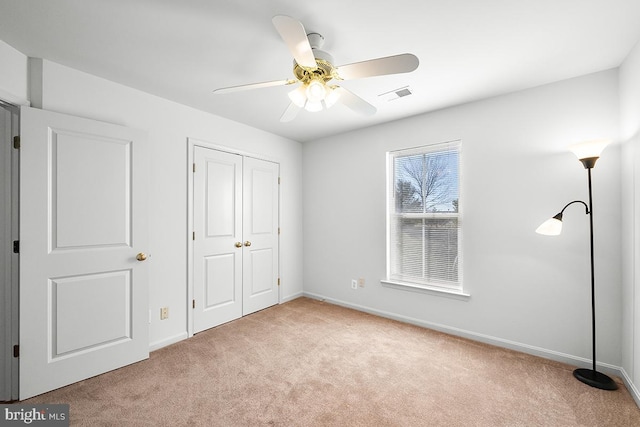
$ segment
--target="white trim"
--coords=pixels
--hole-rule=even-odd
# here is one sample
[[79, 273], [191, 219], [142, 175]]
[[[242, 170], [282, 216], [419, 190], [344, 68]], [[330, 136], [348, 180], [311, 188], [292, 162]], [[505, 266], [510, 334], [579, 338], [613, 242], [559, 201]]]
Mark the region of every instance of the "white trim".
[[150, 343], [149, 347], [149, 351], [151, 352], [170, 345], [186, 339], [190, 336], [188, 334], [186, 331], [173, 336], [157, 341]]
[[258, 159], [272, 162], [273, 163], [281, 164], [281, 161], [278, 159], [246, 151], [240, 150], [235, 149], [228, 146], [221, 145], [196, 138], [188, 137], [188, 143], [194, 146], [200, 146], [205, 148], [212, 149], [229, 153]]
[[445, 141], [432, 143], [428, 143], [423, 145], [406, 148], [403, 148], [389, 151], [388, 153], [394, 156], [398, 153], [409, 156], [418, 154], [438, 152], [455, 148], [460, 149], [461, 143], [461, 138]]
[[420, 285], [409, 283], [389, 280], [387, 279], [379, 280], [384, 287], [402, 290], [429, 294], [437, 296], [447, 297], [464, 300], [468, 300], [471, 296], [471, 294], [465, 292], [460, 289], [448, 288], [425, 285]]
[[[631, 314], [632, 320], [630, 328], [631, 342], [631, 346], [630, 350], [631, 354], [631, 371], [637, 379], [637, 362], [640, 357], [636, 350], [640, 347], [636, 340], [637, 335], [636, 330], [640, 316], [638, 301], [639, 297], [636, 290], [638, 287], [638, 268], [640, 257], [638, 238], [639, 231], [637, 226], [640, 222], [636, 215], [639, 201], [635, 195], [639, 192], [635, 189], [638, 183], [637, 163], [638, 155], [633, 141], [628, 142], [631, 151], [632, 161], [631, 176], [632, 174], [631, 187], [631, 214], [632, 214], [630, 239], [632, 238], [630, 259], [632, 266], [628, 285], [631, 289]], [[632, 395], [640, 407], [640, 394], [631, 379], [629, 377], [629, 383], [632, 387], [628, 387], [629, 389], [633, 388], [634, 392]], [[640, 135], [636, 134], [635, 141], [640, 140]]]
[[193, 286], [193, 235], [194, 230], [193, 211], [193, 207], [194, 201], [193, 197], [194, 179], [193, 167], [194, 163], [194, 143], [191, 138], [187, 138], [187, 172], [188, 176], [187, 183], [187, 230], [186, 234], [187, 238], [187, 337], [192, 337], [194, 334], [194, 319], [192, 302], [194, 297]]
[[19, 97], [1, 89], [0, 90], [0, 100], [4, 101], [11, 104], [18, 106], [30, 106], [30, 101], [25, 98]]
[[[591, 360], [585, 358], [513, 341], [445, 325], [421, 320], [410, 317], [375, 309], [360, 305], [354, 304], [313, 293], [304, 292], [304, 296], [324, 301], [371, 314], [403, 322], [472, 340], [516, 351], [575, 366], [584, 367], [591, 367]], [[597, 365], [603, 373], [616, 376], [623, 377], [621, 367], [605, 363], [598, 362]]]

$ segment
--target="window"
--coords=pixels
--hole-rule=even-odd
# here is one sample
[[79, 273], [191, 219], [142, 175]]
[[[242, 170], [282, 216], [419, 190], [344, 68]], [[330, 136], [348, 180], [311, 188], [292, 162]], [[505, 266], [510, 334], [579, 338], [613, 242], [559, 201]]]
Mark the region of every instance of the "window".
[[439, 288], [457, 292], [462, 292], [460, 245], [459, 181], [460, 141], [455, 141], [388, 153], [387, 260], [387, 275], [390, 282], [429, 288]]

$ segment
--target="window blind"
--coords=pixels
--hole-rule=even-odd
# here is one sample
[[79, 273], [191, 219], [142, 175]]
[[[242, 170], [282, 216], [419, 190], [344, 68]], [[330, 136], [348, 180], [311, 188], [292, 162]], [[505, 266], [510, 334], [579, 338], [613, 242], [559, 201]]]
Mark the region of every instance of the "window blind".
[[460, 264], [460, 198], [459, 185], [460, 141], [450, 142], [391, 152], [389, 154], [388, 239], [388, 275], [390, 280], [423, 285], [461, 289]]

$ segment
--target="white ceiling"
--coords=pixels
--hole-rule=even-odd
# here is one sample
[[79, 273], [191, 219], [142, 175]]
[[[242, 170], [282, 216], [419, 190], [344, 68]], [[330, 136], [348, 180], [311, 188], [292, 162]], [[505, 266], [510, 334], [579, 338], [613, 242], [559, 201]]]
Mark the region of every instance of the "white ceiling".
[[[29, 56], [40, 57], [298, 141], [306, 141], [463, 103], [619, 66], [640, 37], [640, 0], [399, 0], [389, 1], [353, 0], [326, 0], [317, 2], [283, 0], [0, 0], [0, 39]], [[221, 95], [211, 93], [215, 88], [292, 78], [292, 58], [270, 20], [279, 13], [301, 20], [308, 32], [317, 32], [325, 36], [324, 50], [332, 54], [337, 65], [408, 52], [417, 55], [421, 64], [413, 73], [346, 81], [340, 84], [376, 106], [379, 110], [373, 117], [363, 117], [340, 105], [319, 113], [300, 112], [294, 121], [284, 124], [278, 120], [289, 103], [287, 93], [293, 86], [267, 88]], [[390, 101], [378, 95], [409, 85], [413, 95]]]

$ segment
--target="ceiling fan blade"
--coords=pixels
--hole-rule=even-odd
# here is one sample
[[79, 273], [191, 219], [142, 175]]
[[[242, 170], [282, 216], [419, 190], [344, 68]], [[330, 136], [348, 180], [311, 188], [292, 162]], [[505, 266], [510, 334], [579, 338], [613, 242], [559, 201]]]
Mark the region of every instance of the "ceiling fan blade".
[[229, 87], [221, 88], [214, 90], [213, 93], [218, 94], [222, 94], [235, 92], [253, 89], [268, 87], [289, 85], [297, 82], [297, 80], [290, 79], [286, 80], [282, 80], [265, 82], [249, 84]]
[[288, 122], [293, 120], [297, 115], [301, 108], [297, 106], [297, 105], [292, 102], [291, 102], [280, 118], [280, 122]]
[[286, 15], [277, 15], [272, 18], [273, 24], [287, 46], [295, 60], [300, 66], [315, 69], [317, 65], [312, 49], [308, 40], [306, 32], [302, 23]]
[[369, 103], [352, 92], [342, 87], [338, 86], [334, 90], [338, 92], [340, 96], [339, 95], [338, 101], [342, 103], [349, 108], [356, 112], [366, 116], [370, 116], [376, 113], [377, 110], [376, 107]]
[[385, 57], [344, 65], [337, 67], [337, 71], [340, 77], [345, 80], [384, 75], [410, 72], [415, 70], [419, 64], [418, 58], [412, 54], [401, 54], [399, 55]]

